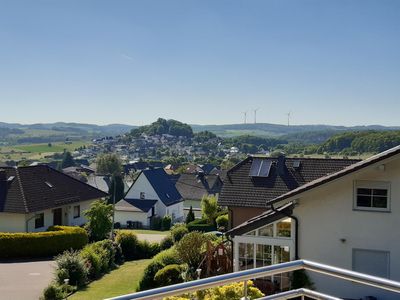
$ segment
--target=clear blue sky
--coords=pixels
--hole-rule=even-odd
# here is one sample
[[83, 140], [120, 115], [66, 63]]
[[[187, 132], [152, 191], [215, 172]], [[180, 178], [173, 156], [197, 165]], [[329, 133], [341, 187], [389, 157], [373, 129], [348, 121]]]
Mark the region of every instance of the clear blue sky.
[[286, 123], [286, 112], [291, 111], [293, 124], [330, 124], [353, 125], [371, 124], [400, 125], [400, 1], [368, 0], [353, 1], [249, 0], [197, 0], [122, 1], [56, 0], [0, 0], [0, 121], [25, 123], [65, 121], [105, 124], [110, 123], [147, 124], [158, 117], [173, 118], [189, 123], [208, 124], [240, 123], [243, 119], [241, 112], [258, 108], [258, 122]]

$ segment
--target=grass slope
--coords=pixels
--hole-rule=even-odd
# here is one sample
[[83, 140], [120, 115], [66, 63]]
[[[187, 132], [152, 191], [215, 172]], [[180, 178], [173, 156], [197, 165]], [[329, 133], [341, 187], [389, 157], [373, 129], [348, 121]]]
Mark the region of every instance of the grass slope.
[[135, 292], [139, 281], [146, 267], [151, 261], [150, 259], [127, 262], [117, 269], [104, 276], [99, 280], [93, 282], [84, 289], [77, 292], [67, 299], [74, 300], [83, 300], [102, 299]]

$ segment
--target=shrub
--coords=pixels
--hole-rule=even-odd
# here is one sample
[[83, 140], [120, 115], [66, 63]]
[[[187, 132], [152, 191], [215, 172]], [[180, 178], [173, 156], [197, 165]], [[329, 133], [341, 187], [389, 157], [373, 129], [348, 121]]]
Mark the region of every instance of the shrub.
[[182, 271], [180, 265], [176, 264], [171, 264], [173, 265], [168, 265], [163, 268], [156, 273], [154, 277], [154, 279], [160, 287], [179, 283], [183, 282], [182, 273]]
[[192, 206], [191, 205], [188, 213], [186, 217], [185, 223], [187, 224], [195, 220], [195, 214], [194, 214]]
[[174, 242], [175, 243], [180, 241], [183, 237], [184, 236], [189, 232], [188, 229], [185, 224], [175, 224], [171, 229], [171, 235]]
[[201, 201], [201, 203], [202, 215], [206, 218], [207, 218], [209, 223], [212, 224], [216, 221], [215, 220], [218, 208], [216, 196], [210, 195], [206, 196], [204, 196]]
[[126, 260], [134, 260], [139, 259], [150, 258], [160, 252], [160, 247], [158, 243], [150, 243], [147, 241], [139, 241], [137, 238], [135, 233], [127, 230], [122, 230], [117, 232], [116, 239], [116, 243], [120, 245], [123, 254]]
[[221, 215], [216, 218], [217, 227], [218, 227], [221, 231], [222, 227], [224, 232], [228, 227], [229, 222], [228, 217], [228, 215], [226, 214], [222, 215]]
[[151, 218], [150, 227], [153, 230], [160, 230], [161, 228], [161, 218], [157, 216], [155, 216]]
[[168, 265], [175, 264], [180, 264], [181, 262], [177, 253], [174, 247], [163, 251], [156, 255], [153, 259], [151, 263], [147, 266], [139, 283], [138, 287], [138, 291], [140, 291], [158, 287], [158, 283], [156, 282], [154, 278], [157, 272], [163, 268]]
[[138, 251], [138, 246], [139, 242], [135, 233], [127, 230], [122, 230], [117, 232], [115, 240], [117, 244], [119, 244], [122, 250], [125, 259], [128, 260], [138, 259], [139, 254]]
[[88, 270], [88, 274], [91, 279], [95, 279], [112, 269], [115, 265], [115, 248], [113, 244], [110, 240], [106, 240], [98, 242], [86, 246], [80, 253], [80, 256], [84, 259], [85, 263]]
[[172, 237], [172, 235], [169, 235], [167, 236], [161, 240], [160, 245], [160, 250], [165, 250], [170, 248], [174, 245], [174, 241]]
[[[177, 297], [173, 296], [174, 297], [167, 297], [163, 300], [185, 300], [194, 298], [200, 300], [227, 300], [225, 299], [234, 300], [238, 300], [243, 299], [243, 289], [244, 285], [243, 281], [238, 283], [235, 283], [214, 288], [196, 292], [195, 295], [191, 294], [185, 294]], [[252, 281], [248, 281], [247, 284], [248, 287], [247, 292], [247, 296], [251, 299], [257, 299], [263, 297], [264, 295], [259, 289], [255, 287]]]
[[169, 230], [171, 227], [172, 220], [171, 216], [167, 215], [165, 215], [161, 220], [161, 230]]
[[97, 200], [91, 204], [89, 209], [85, 211], [85, 215], [88, 221], [85, 226], [86, 230], [87, 230], [92, 241], [98, 241], [106, 239], [110, 235], [112, 228], [112, 221], [113, 205], [109, 204], [102, 200]]
[[57, 226], [51, 226], [46, 232], [28, 233], [0, 233], [0, 258], [14, 258], [27, 257], [31, 258], [40, 257], [47, 257], [59, 254], [68, 249], [72, 249], [76, 250], [81, 248], [88, 243], [88, 236], [85, 230], [79, 227]]
[[66, 251], [62, 254], [58, 255], [55, 259], [57, 267], [56, 268], [56, 279], [59, 284], [63, 284], [65, 279], [69, 279], [69, 284], [76, 286], [81, 286], [85, 284], [87, 280], [88, 273], [88, 269], [86, 267], [85, 262], [80, 255], [78, 251]]
[[187, 227], [190, 232], [195, 231], [205, 232], [214, 231], [216, 230], [216, 228], [214, 224], [209, 224], [207, 219], [198, 219], [188, 224]]
[[178, 242], [176, 246], [176, 250], [181, 260], [189, 266], [189, 272], [193, 272], [196, 270], [203, 258], [203, 255], [205, 251], [205, 244], [210, 238], [199, 232], [191, 232], [186, 235]]
[[66, 294], [60, 285], [53, 283], [50, 284], [50, 285], [45, 288], [43, 292], [43, 296], [40, 298], [43, 300], [60, 300], [65, 299], [66, 295]]

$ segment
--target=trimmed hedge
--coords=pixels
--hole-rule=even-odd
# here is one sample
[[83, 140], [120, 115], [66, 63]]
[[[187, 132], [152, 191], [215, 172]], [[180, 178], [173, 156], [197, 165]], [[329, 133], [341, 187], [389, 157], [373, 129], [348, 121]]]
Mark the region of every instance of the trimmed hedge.
[[205, 219], [198, 219], [194, 221], [193, 221], [188, 224], [187, 223], [187, 227], [190, 232], [195, 231], [204, 232], [208, 232], [217, 230], [215, 225], [213, 224], [209, 224], [207, 220]]
[[61, 253], [66, 250], [71, 249], [80, 249], [88, 243], [88, 236], [85, 230], [79, 227], [59, 226], [51, 226], [46, 232], [26, 233], [0, 233], [0, 258], [24, 258], [47, 257], [54, 256]]

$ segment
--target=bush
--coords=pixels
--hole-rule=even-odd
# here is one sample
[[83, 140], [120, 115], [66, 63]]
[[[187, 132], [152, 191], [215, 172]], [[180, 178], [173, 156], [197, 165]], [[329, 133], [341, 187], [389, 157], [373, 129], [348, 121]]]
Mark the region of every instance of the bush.
[[166, 231], [164, 230], [169, 230], [171, 228], [172, 218], [170, 216], [166, 215], [161, 219], [161, 230]]
[[40, 298], [43, 300], [60, 300], [65, 299], [66, 295], [66, 294], [61, 286], [57, 284], [53, 283], [52, 283], [44, 289], [43, 293], [43, 297]]
[[205, 251], [205, 245], [209, 238], [209, 237], [199, 232], [191, 232], [186, 235], [178, 242], [176, 246], [176, 250], [181, 260], [189, 266], [189, 272], [193, 273], [197, 268], [204, 257], [203, 255]]
[[156, 273], [154, 277], [154, 279], [160, 287], [179, 283], [183, 282], [182, 273], [181, 267], [177, 264], [171, 264], [173, 265], [168, 265], [163, 268]]
[[171, 229], [171, 235], [174, 242], [175, 243], [180, 241], [183, 237], [184, 236], [189, 232], [188, 229], [185, 224], [175, 224]]
[[205, 232], [214, 231], [217, 229], [215, 225], [213, 224], [209, 224], [207, 219], [198, 219], [194, 221], [188, 224], [187, 223], [187, 227], [190, 232], [194, 231]]
[[65, 279], [69, 279], [69, 284], [75, 286], [82, 286], [86, 283], [88, 274], [88, 270], [83, 259], [80, 255], [78, 251], [66, 251], [62, 254], [58, 255], [55, 259], [57, 267], [56, 268], [56, 279], [59, 284], [63, 284]]
[[137, 259], [138, 255], [138, 246], [139, 242], [135, 233], [130, 231], [124, 230], [122, 230], [117, 232], [115, 240], [117, 244], [119, 244], [122, 250], [123, 255], [126, 260], [130, 260]]
[[165, 266], [173, 264], [180, 264], [181, 262], [177, 253], [174, 247], [163, 251], [156, 255], [153, 259], [151, 263], [147, 266], [139, 283], [138, 287], [138, 291], [146, 290], [149, 289], [159, 287], [158, 283], [156, 282], [154, 278], [157, 272], [165, 267]]
[[89, 234], [91, 241], [100, 241], [106, 239], [110, 235], [112, 228], [112, 223], [113, 205], [109, 204], [102, 200], [96, 200], [91, 204], [89, 209], [85, 211], [84, 214], [88, 221], [85, 225], [85, 227]]
[[[192, 294], [187, 294], [176, 297], [167, 297], [163, 300], [181, 300], [192, 299], [194, 298], [200, 300], [227, 300], [225, 299], [234, 300], [238, 300], [242, 299], [243, 295], [243, 289], [244, 285], [244, 282], [235, 283], [214, 288], [196, 292], [194, 297]], [[247, 284], [248, 288], [247, 292], [247, 296], [251, 299], [257, 299], [263, 297], [264, 295], [259, 289], [255, 287], [252, 281], [248, 281]]]
[[116, 243], [120, 245], [123, 254], [126, 260], [132, 260], [150, 258], [160, 252], [160, 247], [158, 243], [150, 243], [146, 241], [139, 241], [135, 233], [127, 230], [122, 230], [117, 232], [116, 239]]
[[187, 224], [195, 220], [195, 214], [194, 214], [192, 206], [191, 205], [188, 213], [186, 217], [185, 223]]
[[220, 231], [223, 227], [223, 231], [225, 231], [228, 227], [229, 222], [228, 217], [227, 213], [226, 215], [225, 213], [224, 215], [222, 215], [216, 218], [217, 227]]
[[85, 248], [81, 250], [80, 255], [84, 260], [88, 271], [89, 278], [94, 279], [98, 278], [101, 275], [111, 270], [115, 265], [115, 254], [116, 250], [113, 244], [110, 240], [106, 240], [98, 242], [86, 246]]
[[174, 245], [174, 241], [171, 235], [169, 235], [167, 236], [161, 240], [160, 245], [160, 250], [165, 250], [170, 248]]
[[161, 222], [162, 222], [160, 217], [156, 216], [155, 216], [151, 218], [150, 227], [153, 230], [160, 230], [161, 228]]
[[16, 258], [27, 257], [31, 258], [42, 257], [48, 257], [57, 255], [68, 249], [72, 249], [76, 250], [81, 248], [88, 243], [88, 236], [85, 230], [79, 227], [57, 226], [51, 226], [46, 232], [28, 233], [0, 233], [0, 258]]

